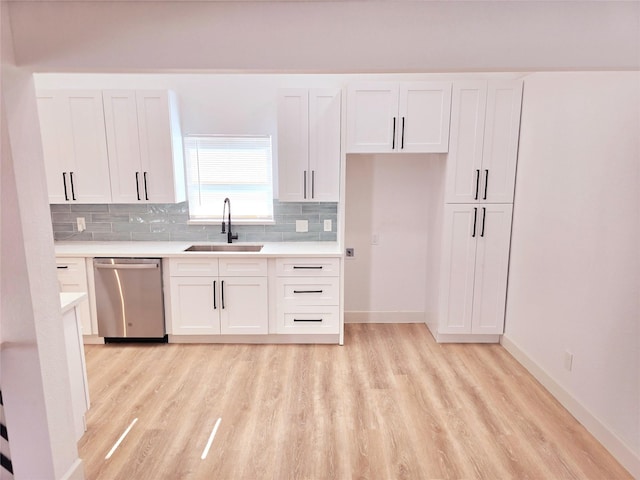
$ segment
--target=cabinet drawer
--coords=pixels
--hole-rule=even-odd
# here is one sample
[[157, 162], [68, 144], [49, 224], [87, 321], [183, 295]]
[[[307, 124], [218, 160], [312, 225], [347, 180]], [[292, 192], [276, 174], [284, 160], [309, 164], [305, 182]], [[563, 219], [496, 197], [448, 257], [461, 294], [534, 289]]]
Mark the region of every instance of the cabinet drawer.
[[278, 276], [316, 277], [327, 276], [339, 276], [340, 262], [339, 258], [301, 258], [280, 258], [276, 260], [276, 271]]
[[[57, 272], [57, 276], [60, 292], [86, 292], [91, 299], [93, 292], [89, 290], [89, 285], [87, 275], [86, 258], [56, 258]], [[83, 335], [88, 335], [92, 334], [92, 327], [91, 312], [88, 300], [80, 304], [77, 309], [77, 315], [81, 323]]]
[[222, 259], [219, 259], [219, 276], [267, 276], [267, 259], [247, 258], [234, 258]]
[[203, 259], [187, 258], [189, 259], [177, 258], [173, 258], [169, 260], [169, 272], [170, 276], [218, 276], [218, 259], [214, 258]]
[[279, 324], [279, 333], [286, 334], [303, 333], [324, 333], [328, 334], [339, 333], [339, 308], [335, 306], [320, 307], [316, 306], [303, 306], [295, 309], [295, 311], [285, 312], [280, 312], [278, 316]]
[[82, 281], [86, 286], [86, 264], [84, 258], [57, 258], [56, 260], [57, 272], [58, 278], [72, 279], [78, 279], [75, 281]]
[[317, 278], [302, 278], [279, 277], [277, 283], [278, 298], [282, 311], [288, 311], [302, 305], [339, 305], [339, 280], [337, 277]]

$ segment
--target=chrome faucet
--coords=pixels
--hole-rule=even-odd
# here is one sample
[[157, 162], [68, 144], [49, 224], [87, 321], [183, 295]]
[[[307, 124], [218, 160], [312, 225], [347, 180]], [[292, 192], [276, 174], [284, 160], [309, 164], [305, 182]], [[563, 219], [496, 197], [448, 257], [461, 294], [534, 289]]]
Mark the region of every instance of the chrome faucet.
[[[238, 240], [238, 234], [233, 234], [232, 231], [231, 219], [230, 204], [230, 199], [225, 197], [223, 206], [222, 223], [222, 227], [221, 234], [227, 234], [227, 243], [231, 244], [233, 239]], [[226, 210], [228, 210], [228, 232], [225, 231], [225, 223], [224, 218]]]

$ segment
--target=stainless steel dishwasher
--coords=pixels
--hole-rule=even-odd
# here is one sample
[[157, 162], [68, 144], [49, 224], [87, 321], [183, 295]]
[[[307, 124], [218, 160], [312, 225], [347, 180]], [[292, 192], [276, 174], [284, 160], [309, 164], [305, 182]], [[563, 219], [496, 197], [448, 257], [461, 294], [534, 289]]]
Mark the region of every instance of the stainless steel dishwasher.
[[98, 333], [108, 341], [114, 341], [130, 339], [166, 341], [165, 330], [161, 259], [143, 258], [94, 258], [94, 270]]

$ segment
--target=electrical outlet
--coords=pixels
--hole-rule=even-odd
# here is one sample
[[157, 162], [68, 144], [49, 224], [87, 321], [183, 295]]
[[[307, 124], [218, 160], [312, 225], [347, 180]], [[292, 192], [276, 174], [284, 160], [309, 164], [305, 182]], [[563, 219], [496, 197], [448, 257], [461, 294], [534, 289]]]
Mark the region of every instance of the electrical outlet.
[[332, 230], [332, 220], [330, 219], [325, 219], [324, 222], [324, 231], [327, 232], [331, 232]]
[[565, 351], [564, 356], [564, 367], [567, 371], [571, 371], [572, 369], [573, 355], [570, 351]]
[[355, 253], [354, 248], [346, 248], [346, 256], [349, 257], [354, 257], [355, 255]]
[[300, 233], [304, 233], [308, 232], [308, 220], [296, 220], [296, 232]]
[[85, 219], [84, 217], [77, 217], [77, 228], [78, 232], [82, 232], [82, 231], [86, 230], [86, 226]]

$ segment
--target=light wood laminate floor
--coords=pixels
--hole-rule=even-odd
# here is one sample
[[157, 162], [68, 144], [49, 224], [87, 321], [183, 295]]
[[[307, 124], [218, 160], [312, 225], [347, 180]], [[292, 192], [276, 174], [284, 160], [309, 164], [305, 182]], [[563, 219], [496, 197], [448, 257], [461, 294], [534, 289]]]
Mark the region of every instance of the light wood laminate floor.
[[[345, 346], [301, 345], [113, 345], [85, 346], [92, 407], [88, 415], [88, 429], [79, 445], [88, 479], [208, 479], [499, 479], [623, 479], [632, 478], [610, 454], [521, 366], [499, 345], [437, 345], [423, 324], [347, 325]], [[135, 417], [139, 419], [109, 460], [104, 457]], [[206, 460], [200, 458], [218, 417], [222, 419]]]

